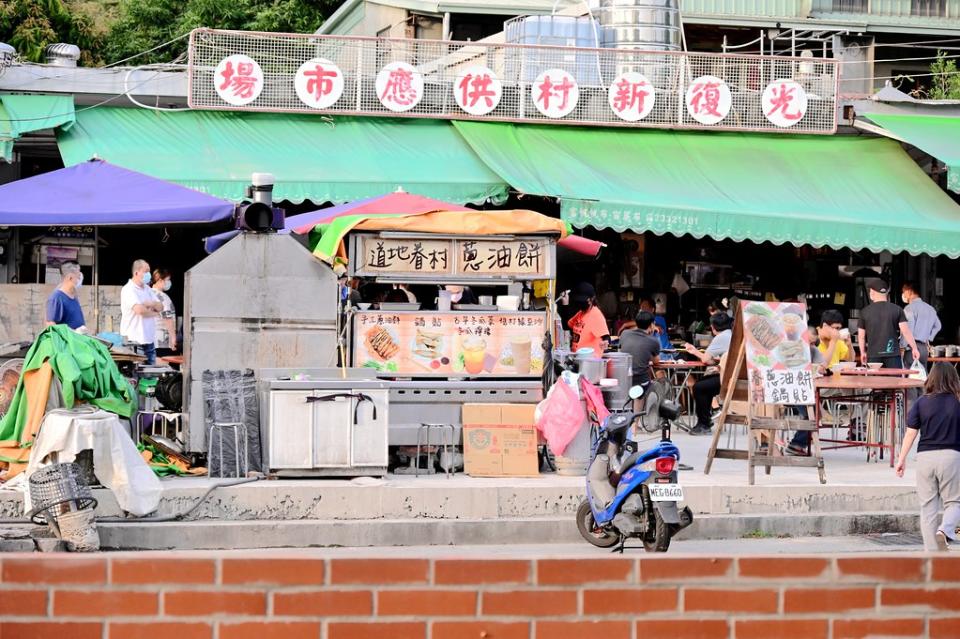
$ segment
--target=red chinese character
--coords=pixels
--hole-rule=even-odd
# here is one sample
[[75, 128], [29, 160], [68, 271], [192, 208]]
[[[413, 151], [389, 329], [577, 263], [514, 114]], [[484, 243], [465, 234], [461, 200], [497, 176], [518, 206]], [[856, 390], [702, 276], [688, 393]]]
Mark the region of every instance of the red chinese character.
[[338, 74], [336, 70], [328, 70], [317, 63], [312, 71], [305, 71], [303, 75], [308, 78], [306, 86], [306, 90], [313, 95], [315, 100], [318, 100], [325, 95], [330, 94], [333, 90], [333, 83], [332, 78], [336, 78]]
[[614, 97], [614, 109], [618, 112], [623, 112], [634, 107], [638, 113], [643, 113], [645, 99], [650, 93], [642, 88], [648, 86], [645, 82], [630, 82], [625, 78], [616, 84], [617, 91]]
[[394, 69], [389, 72], [389, 76], [382, 95], [380, 97], [380, 101], [391, 101], [403, 106], [414, 104], [418, 98], [417, 91], [413, 84], [413, 73], [405, 69]]
[[575, 86], [570, 81], [568, 77], [564, 76], [563, 81], [558, 84], [553, 82], [548, 74], [539, 86], [540, 92], [537, 101], [542, 103], [544, 110], [550, 110], [550, 99], [553, 97], [561, 97], [561, 102], [558, 108], [561, 112], [566, 108], [570, 90]]
[[239, 62], [235, 73], [232, 61], [228, 60], [221, 74], [224, 79], [223, 83], [219, 87], [222, 92], [230, 88], [235, 96], [246, 99], [252, 97], [255, 88], [257, 84], [257, 79], [253, 74], [254, 68], [252, 63], [246, 62]]
[[467, 106], [472, 107], [476, 106], [480, 99], [484, 99], [487, 107], [493, 107], [494, 103], [493, 99], [498, 94], [490, 87], [493, 81], [489, 74], [466, 74], [458, 85], [461, 91], [462, 103]]
[[702, 82], [693, 85], [693, 95], [690, 101], [690, 105], [695, 112], [701, 114], [707, 114], [722, 118], [723, 114], [718, 111], [720, 98], [719, 83], [713, 82]]
[[779, 84], [774, 90], [774, 94], [770, 102], [772, 109], [767, 113], [767, 117], [770, 117], [779, 110], [786, 120], [800, 120], [804, 115], [799, 111], [792, 113], [787, 112], [789, 107], [794, 98], [795, 87], [788, 88], [786, 84]]

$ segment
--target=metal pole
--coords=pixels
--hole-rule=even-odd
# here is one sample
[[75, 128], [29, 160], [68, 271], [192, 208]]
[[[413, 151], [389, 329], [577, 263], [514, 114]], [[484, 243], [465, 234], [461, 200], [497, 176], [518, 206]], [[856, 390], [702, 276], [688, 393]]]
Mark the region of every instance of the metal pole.
[[94, 301], [95, 333], [100, 334], [100, 301], [99, 278], [98, 270], [99, 240], [99, 227], [94, 225], [94, 244], [93, 267]]

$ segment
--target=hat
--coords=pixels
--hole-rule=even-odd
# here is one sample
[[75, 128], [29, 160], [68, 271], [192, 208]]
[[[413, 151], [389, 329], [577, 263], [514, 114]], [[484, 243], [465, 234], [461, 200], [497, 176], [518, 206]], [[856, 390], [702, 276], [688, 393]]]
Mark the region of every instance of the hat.
[[883, 280], [879, 278], [871, 278], [866, 281], [867, 287], [872, 290], [882, 294], [887, 294], [889, 290], [888, 284]]
[[593, 286], [586, 282], [580, 282], [572, 288], [570, 295], [571, 300], [576, 301], [585, 301], [594, 298], [596, 294]]

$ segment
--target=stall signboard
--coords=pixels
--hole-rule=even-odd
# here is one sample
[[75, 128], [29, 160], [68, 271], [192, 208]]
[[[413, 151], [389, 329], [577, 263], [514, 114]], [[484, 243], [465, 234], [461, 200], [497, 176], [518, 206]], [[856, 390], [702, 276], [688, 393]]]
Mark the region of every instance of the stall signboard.
[[412, 312], [360, 311], [353, 316], [352, 358], [354, 366], [374, 369], [380, 374], [393, 376], [494, 377], [540, 377], [545, 361], [542, 344], [546, 326], [546, 314], [534, 312]]
[[498, 239], [473, 239], [469, 238], [433, 239], [422, 237], [385, 237], [373, 234], [358, 234], [352, 247], [352, 273], [359, 276], [409, 275], [412, 279], [427, 277], [459, 280], [488, 279], [550, 279], [553, 274], [553, 240], [541, 237]]
[[814, 401], [813, 371], [807, 327], [807, 313], [805, 304], [772, 302], [742, 301], [742, 305], [750, 398], [753, 403], [788, 405], [812, 405]]

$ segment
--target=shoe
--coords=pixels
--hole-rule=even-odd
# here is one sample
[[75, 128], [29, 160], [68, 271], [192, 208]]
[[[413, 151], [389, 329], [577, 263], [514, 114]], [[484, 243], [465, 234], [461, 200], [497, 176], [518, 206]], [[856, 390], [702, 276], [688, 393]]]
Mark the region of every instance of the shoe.
[[784, 448], [786, 454], [793, 456], [810, 456], [806, 448], [806, 447], [799, 446], [791, 443]]
[[677, 468], [678, 470], [683, 471], [690, 471], [694, 470], [693, 466], [681, 463], [678, 463]]
[[705, 436], [712, 435], [712, 428], [698, 425], [689, 431], [689, 434], [693, 436]]
[[935, 539], [938, 551], [949, 551], [949, 544], [945, 533], [941, 530], [937, 530], [935, 534]]

